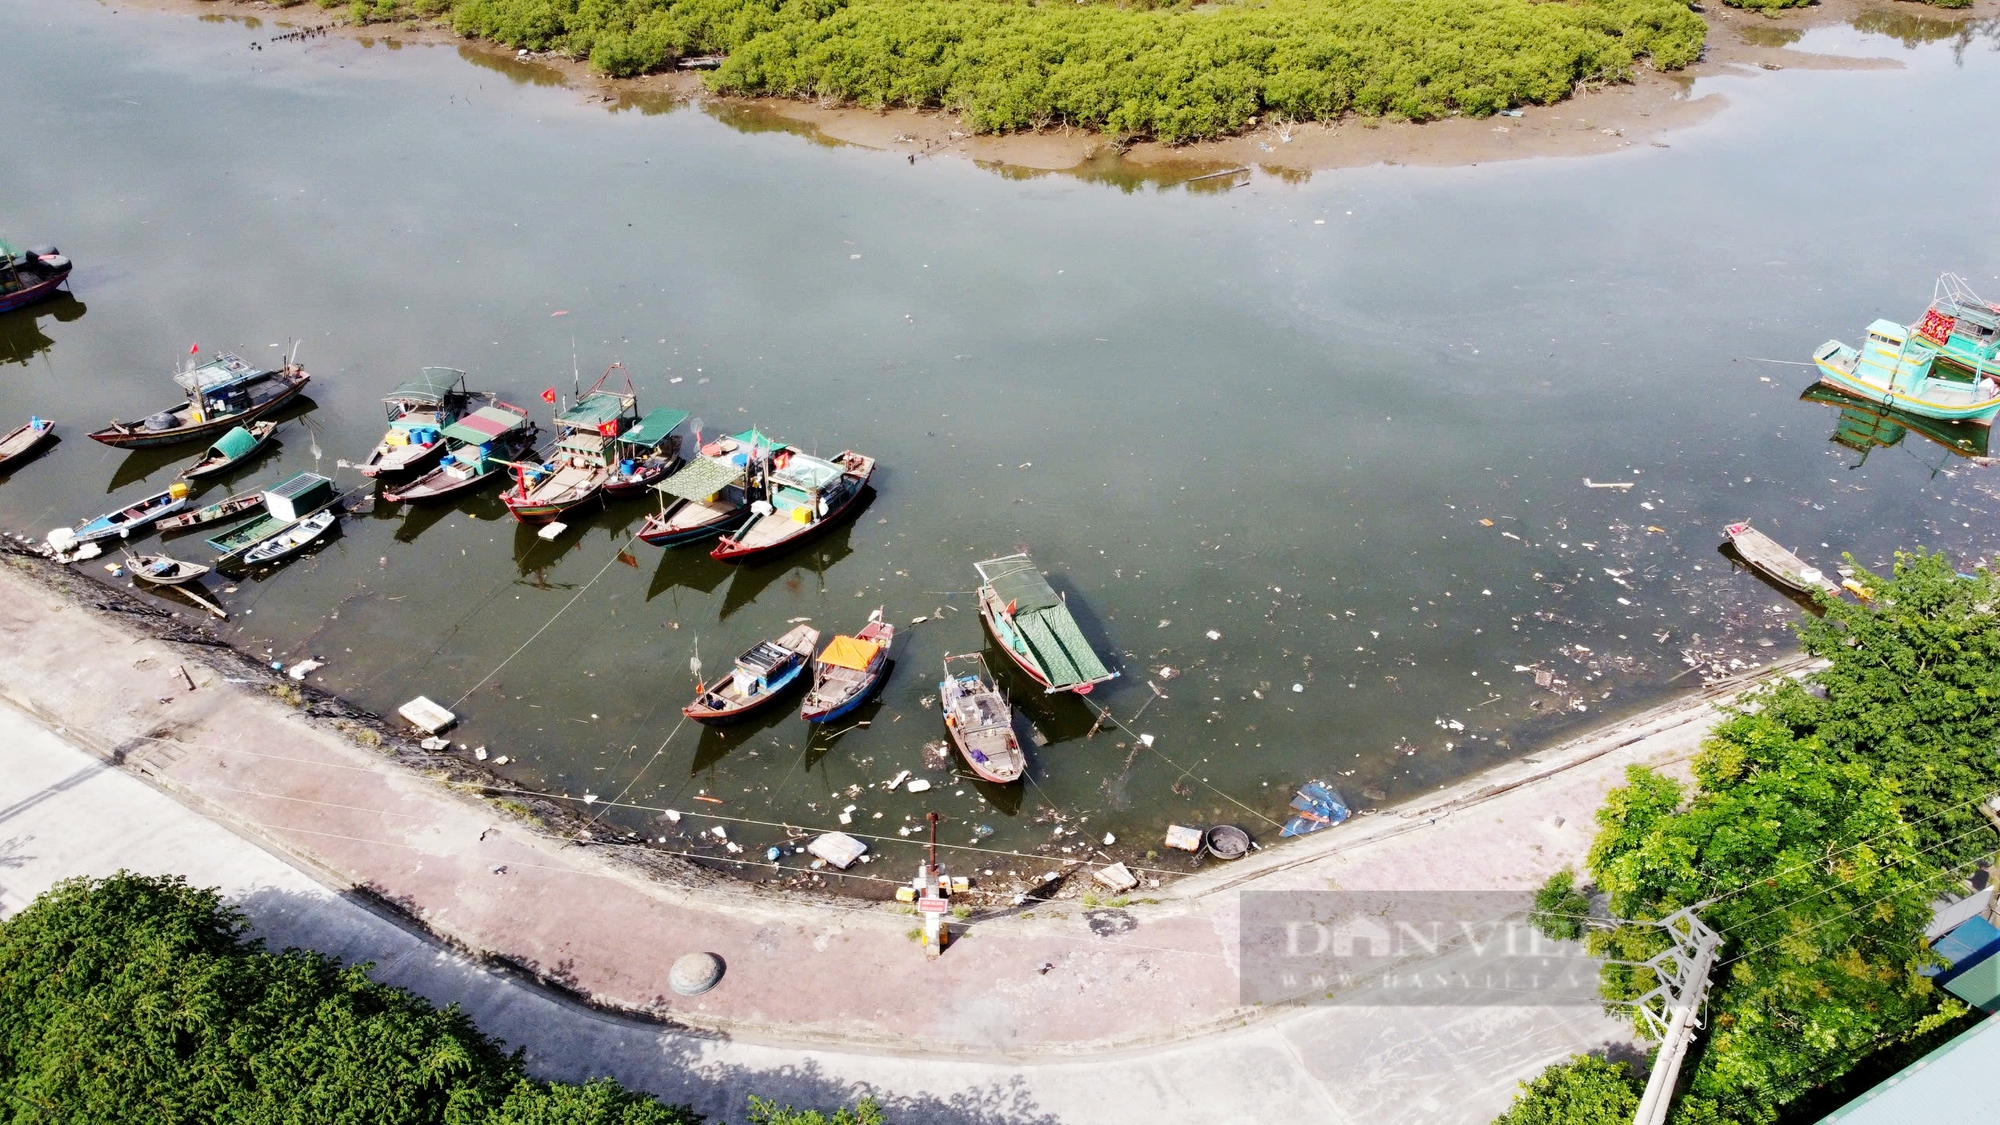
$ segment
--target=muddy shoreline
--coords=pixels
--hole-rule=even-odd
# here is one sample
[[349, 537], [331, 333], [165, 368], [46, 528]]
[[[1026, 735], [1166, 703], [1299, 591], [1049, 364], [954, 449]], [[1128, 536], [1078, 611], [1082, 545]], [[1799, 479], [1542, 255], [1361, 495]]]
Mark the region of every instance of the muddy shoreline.
[[[1555, 105], [1524, 107], [1520, 117], [1453, 118], [1421, 124], [1350, 116], [1334, 123], [1263, 122], [1241, 135], [1177, 146], [1145, 141], [1127, 144], [1099, 133], [1070, 128], [1004, 135], [974, 135], [950, 112], [880, 109], [790, 99], [729, 97], [710, 94], [696, 73], [678, 72], [618, 80], [592, 73], [585, 63], [556, 54], [518, 52], [463, 37], [438, 21], [351, 26], [332, 12], [302, 5], [281, 8], [263, 0], [125, 0], [121, 7], [241, 22], [260, 40], [300, 27], [319, 27], [366, 44], [451, 46], [475, 63], [536, 84], [561, 85], [585, 103], [650, 112], [689, 104], [741, 128], [794, 130], [825, 143], [848, 144], [900, 155], [911, 162], [942, 157], [966, 159], [1012, 176], [1063, 173], [1101, 182], [1174, 184], [1236, 167], [1299, 183], [1324, 170], [1380, 165], [1447, 167], [1523, 159], [1600, 155], [1638, 146], [1671, 147], [1670, 134], [1711, 120], [1729, 105], [1721, 94], [1690, 97], [1696, 79], [1724, 75], [1759, 75], [1791, 69], [1842, 70], [1901, 69], [1894, 58], [1857, 58], [1800, 52], [1790, 46], [1808, 28], [1847, 24], [1876, 12], [1952, 24], [2000, 15], [2000, 1], [1982, 0], [1970, 8], [1950, 11], [1882, 0], [1836, 0], [1770, 15], [1717, 6], [1702, 13], [1710, 28], [1700, 61], [1677, 73], [1640, 68], [1631, 83], [1587, 89]], [[1225, 175], [1190, 185], [1224, 191], [1243, 180]]]

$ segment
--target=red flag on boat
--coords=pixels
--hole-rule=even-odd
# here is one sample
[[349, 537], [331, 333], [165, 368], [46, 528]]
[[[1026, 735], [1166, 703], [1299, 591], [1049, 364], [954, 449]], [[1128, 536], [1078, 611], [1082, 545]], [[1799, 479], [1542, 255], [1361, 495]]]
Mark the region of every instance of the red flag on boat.
[[197, 354], [199, 350], [198, 342], [191, 344], [189, 352], [190, 355]]
[[554, 404], [557, 400], [557, 394], [555, 388], [551, 387], [542, 392], [541, 398], [547, 403]]
[[617, 437], [619, 433], [619, 424], [616, 418], [600, 423], [596, 430], [603, 437]]

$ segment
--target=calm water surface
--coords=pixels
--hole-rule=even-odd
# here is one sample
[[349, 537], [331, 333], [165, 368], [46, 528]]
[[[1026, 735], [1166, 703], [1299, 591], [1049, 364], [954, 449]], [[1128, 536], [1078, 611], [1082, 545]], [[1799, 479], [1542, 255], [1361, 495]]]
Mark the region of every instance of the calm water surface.
[[[1801, 48], [1898, 58], [1907, 69], [1704, 79], [1736, 106], [1707, 126], [1609, 157], [1432, 170], [1374, 168], [1204, 192], [995, 174], [952, 159], [920, 163], [648, 103], [585, 104], [532, 67], [497, 68], [469, 52], [324, 40], [247, 48], [279, 30], [39, 0], [0, 6], [18, 82], [0, 130], [0, 227], [19, 243], [55, 241], [78, 261], [73, 298], [0, 318], [0, 417], [56, 416], [67, 440], [0, 484], [0, 522], [37, 535], [160, 488], [197, 448], [126, 455], [81, 437], [110, 417], [136, 418], [175, 399], [168, 366], [194, 342], [267, 361], [298, 336], [314, 402], [239, 486], [363, 456], [382, 430], [381, 393], [425, 364], [447, 364], [519, 404], [619, 359], [634, 372], [643, 405], [692, 409], [712, 431], [756, 425], [822, 455], [853, 447], [881, 458], [875, 498], [856, 521], [780, 562], [742, 569], [628, 542], [649, 504], [614, 506], [549, 544], [513, 524], [491, 494], [441, 509], [376, 506], [317, 555], [228, 592], [230, 639], [276, 661], [323, 657], [323, 685], [382, 712], [422, 692], [463, 714], [456, 738], [512, 759], [502, 772], [524, 788], [736, 817], [730, 836], [759, 854], [785, 823], [827, 827], [847, 804], [900, 870], [915, 854], [894, 831], [936, 807], [948, 841], [1060, 854], [1112, 831], [1133, 858], [1173, 822], [1237, 821], [1271, 843], [1291, 785], [1326, 775], [1359, 807], [1413, 795], [1730, 670], [1783, 656], [1796, 609], [1716, 553], [1720, 525], [1747, 516], [1822, 566], [1924, 544], [1966, 560], [1992, 551], [1993, 477], [1916, 434], [1866, 453], [1830, 441], [1839, 410], [1799, 399], [1807, 370], [1744, 357], [1794, 360], [1882, 315], [1914, 319], [1944, 268], [2000, 294], [2000, 149], [1969, 146], [1920, 180], [1870, 147], [1951, 105], [1991, 104], [2000, 80], [1991, 29], [1953, 41], [1904, 16], [1806, 34]], [[1157, 740], [1150, 751], [1073, 699], [1015, 694], [1042, 735], [1029, 785], [1006, 792], [923, 770], [940, 657], [984, 644], [969, 598], [975, 559], [1030, 548], [1125, 676], [1092, 697]], [[710, 672], [796, 617], [851, 633], [878, 604], [900, 625], [896, 671], [867, 728], [813, 740], [795, 714], [726, 733], [676, 727], [697, 653]], [[653, 813], [614, 811], [611, 822], [689, 846]], [[904, 768], [938, 783], [925, 797], [879, 788]]]

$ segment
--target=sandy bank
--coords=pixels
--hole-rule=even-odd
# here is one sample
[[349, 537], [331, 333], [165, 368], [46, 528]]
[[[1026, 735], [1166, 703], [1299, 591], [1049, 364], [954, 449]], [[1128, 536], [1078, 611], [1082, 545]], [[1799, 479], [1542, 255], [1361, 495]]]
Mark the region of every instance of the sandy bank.
[[[1097, 133], [1068, 128], [997, 136], [970, 134], [954, 114], [900, 109], [880, 110], [779, 98], [750, 99], [712, 96], [693, 73], [674, 73], [619, 80], [593, 74], [585, 64], [553, 54], [526, 55], [463, 39], [442, 24], [335, 25], [333, 33], [372, 43], [453, 45], [519, 81], [566, 86], [581, 100], [615, 109], [689, 103], [743, 128], [799, 130], [821, 140], [895, 153], [909, 160], [962, 157], [1014, 175], [1058, 172], [1118, 183], [1174, 183], [1236, 167], [1301, 181], [1316, 171], [1383, 164], [1449, 166], [1553, 156], [1589, 156], [1645, 145], [1670, 147], [1670, 133], [1710, 120], [1728, 105], [1722, 95], [1689, 96], [1695, 79], [1725, 74], [1756, 75], [1789, 69], [1898, 69], [1894, 58], [1858, 58], [1800, 52], [1790, 46], [1809, 28], [1844, 25], [1891, 10], [1883, 0], [1829, 0], [1770, 16], [1719, 6], [1702, 13], [1710, 28], [1702, 59], [1683, 71], [1662, 73], [1641, 67], [1634, 82], [1584, 90], [1561, 104], [1525, 107], [1521, 117], [1454, 118], [1422, 124], [1350, 117], [1331, 124], [1266, 121], [1241, 135], [1181, 146], [1144, 142], [1123, 146]], [[127, 7], [259, 21], [244, 40], [263, 39], [293, 27], [333, 24], [338, 15], [307, 6], [280, 8], [261, 0], [126, 0]], [[1971, 8], [1956, 11], [1896, 5], [1892, 17], [1948, 25], [2000, 14], [1997, 0], [1980, 0]], [[1241, 178], [1218, 177], [1200, 183], [1223, 190]]]

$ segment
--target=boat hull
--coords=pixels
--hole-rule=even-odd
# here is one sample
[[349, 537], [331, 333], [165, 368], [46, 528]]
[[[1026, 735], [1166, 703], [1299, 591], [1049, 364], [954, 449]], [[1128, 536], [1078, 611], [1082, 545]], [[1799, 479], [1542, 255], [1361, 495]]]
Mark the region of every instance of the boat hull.
[[68, 280], [69, 272], [65, 271], [35, 284], [0, 296], [0, 312], [6, 312], [23, 307], [54, 295]]
[[162, 519], [156, 525], [161, 531], [191, 529], [228, 521], [265, 506], [262, 494], [253, 494], [245, 497], [230, 498], [198, 509]]
[[[741, 521], [749, 513], [749, 507], [745, 505], [718, 515], [705, 523], [670, 529], [671, 512], [667, 520], [650, 516], [638, 533], [640, 540], [652, 546], [667, 548], [700, 541], [719, 535], [727, 528]], [[674, 510], [679, 512], [681, 505], [677, 505]]]
[[800, 525], [800, 531], [774, 542], [755, 546], [746, 546], [727, 536], [710, 552], [711, 557], [721, 561], [736, 563], [748, 562], [777, 555], [824, 533], [853, 513], [860, 504], [869, 489], [865, 478], [837, 508], [809, 524]]
[[1816, 361], [1822, 383], [1872, 403], [1876, 403], [1933, 420], [1962, 422], [1989, 427], [2000, 412], [2000, 398], [1960, 405], [1942, 403], [1909, 395], [1868, 382], [1823, 359]]
[[802, 656], [781, 681], [772, 685], [770, 689], [744, 705], [731, 709], [711, 709], [694, 704], [684, 708], [682, 713], [685, 717], [710, 726], [724, 726], [744, 721], [780, 705], [805, 678], [804, 674], [809, 662]]
[[[185, 495], [176, 498], [170, 493], [161, 493], [142, 501], [137, 505], [89, 521], [75, 530], [76, 542], [83, 543], [114, 537], [126, 537], [149, 528], [157, 521], [182, 509], [187, 502]], [[122, 519], [117, 517], [136, 510], [138, 514]]]
[[[286, 560], [312, 547], [326, 537], [338, 521], [333, 519], [327, 519], [307, 537], [276, 550], [260, 554], [257, 546], [244, 553], [239, 566], [246, 568], [273, 565]], [[307, 520], [318, 519], [316, 515]]]
[[860, 689], [850, 697], [818, 710], [801, 710], [801, 718], [811, 723], [826, 723], [839, 720], [851, 714], [878, 694], [887, 678], [888, 661], [884, 660], [882, 665]]
[[[501, 468], [496, 467], [468, 478], [451, 478], [436, 470], [417, 478], [401, 488], [385, 490], [382, 498], [389, 503], [415, 503], [441, 500], [478, 487], [502, 473]], [[433, 476], [442, 478], [444, 483], [432, 483]]]
[[382, 455], [379, 450], [367, 461], [354, 467], [364, 477], [374, 479], [405, 477], [426, 472], [437, 463], [442, 456], [445, 443], [441, 440], [427, 446], [417, 447], [417, 451], [406, 456]]
[[[213, 439], [229, 430], [257, 419], [285, 405], [303, 393], [310, 377], [302, 373], [279, 394], [242, 412], [164, 431], [146, 431], [139, 425], [108, 427], [88, 435], [94, 440], [119, 448], [154, 448]], [[187, 407], [184, 402], [171, 410], [176, 412]]]

